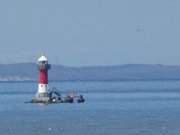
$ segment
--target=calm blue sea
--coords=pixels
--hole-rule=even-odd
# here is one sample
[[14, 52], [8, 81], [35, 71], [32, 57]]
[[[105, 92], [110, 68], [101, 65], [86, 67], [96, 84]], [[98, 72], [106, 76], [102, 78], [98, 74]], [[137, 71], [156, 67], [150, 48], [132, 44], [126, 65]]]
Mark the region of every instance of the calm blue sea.
[[37, 90], [37, 84], [33, 82], [0, 83], [0, 135], [180, 135], [180, 81], [130, 81], [108, 82], [88, 82], [52, 82], [48, 85], [51, 87], [55, 87], [64, 94], [70, 91], [74, 90], [81, 94], [86, 98], [86, 102], [83, 104], [53, 104], [49, 105], [33, 104], [25, 104], [24, 102], [31, 100]]

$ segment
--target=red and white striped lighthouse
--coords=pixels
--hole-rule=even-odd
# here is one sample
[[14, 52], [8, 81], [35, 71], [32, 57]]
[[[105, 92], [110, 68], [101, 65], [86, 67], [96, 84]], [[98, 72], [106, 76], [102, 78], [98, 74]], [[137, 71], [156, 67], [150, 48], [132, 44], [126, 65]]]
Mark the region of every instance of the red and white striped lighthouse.
[[39, 98], [48, 97], [48, 71], [50, 68], [50, 64], [48, 64], [48, 60], [43, 54], [38, 60], [38, 65], [39, 75], [39, 79], [38, 90], [37, 95]]

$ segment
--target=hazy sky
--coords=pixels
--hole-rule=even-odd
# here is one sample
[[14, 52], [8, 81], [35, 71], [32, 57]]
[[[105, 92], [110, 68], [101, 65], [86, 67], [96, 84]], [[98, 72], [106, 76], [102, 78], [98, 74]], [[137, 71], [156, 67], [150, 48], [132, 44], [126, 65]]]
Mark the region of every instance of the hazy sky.
[[180, 65], [180, 0], [0, 0], [0, 63], [34, 62], [36, 62], [37, 57], [43, 52], [48, 56], [50, 63], [54, 63], [72, 66], [103, 65], [110, 65], [136, 63], [172, 64], [176, 64]]

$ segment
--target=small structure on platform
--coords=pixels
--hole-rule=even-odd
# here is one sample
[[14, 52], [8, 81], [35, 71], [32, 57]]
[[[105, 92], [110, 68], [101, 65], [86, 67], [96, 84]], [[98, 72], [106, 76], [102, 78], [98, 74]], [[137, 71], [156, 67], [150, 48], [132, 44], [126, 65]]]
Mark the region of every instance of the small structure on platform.
[[76, 94], [72, 93], [69, 94], [63, 98], [62, 98], [60, 93], [55, 89], [49, 89], [48, 86], [48, 71], [51, 67], [51, 66], [48, 62], [48, 60], [46, 56], [42, 55], [38, 60], [38, 61], [37, 65], [38, 63], [39, 79], [38, 88], [37, 92], [35, 96], [31, 101], [31, 103], [47, 103], [45, 104], [52, 103], [73, 103], [75, 99], [78, 102], [76, 103], [81, 103], [85, 102], [85, 100], [82, 95], [78, 96]]

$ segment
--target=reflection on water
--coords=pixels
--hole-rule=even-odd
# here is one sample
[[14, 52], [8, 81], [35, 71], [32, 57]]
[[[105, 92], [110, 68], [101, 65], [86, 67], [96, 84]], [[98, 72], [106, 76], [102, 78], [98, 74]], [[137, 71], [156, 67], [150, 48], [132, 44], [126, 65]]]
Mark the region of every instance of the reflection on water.
[[34, 95], [37, 88], [37, 84], [32, 82], [30, 83], [0, 83], [0, 134], [5, 135], [55, 135], [59, 134], [64, 135], [108, 135], [115, 135], [119, 134], [126, 135], [179, 135], [180, 131], [179, 125], [180, 125], [180, 81], [157, 81], [147, 82], [142, 82], [52, 82], [49, 86], [56, 86], [63, 94], [70, 90], [74, 90], [74, 89], [85, 96], [86, 100], [85, 104], [54, 104], [50, 105], [34, 104], [26, 104], [23, 102], [29, 101]]

